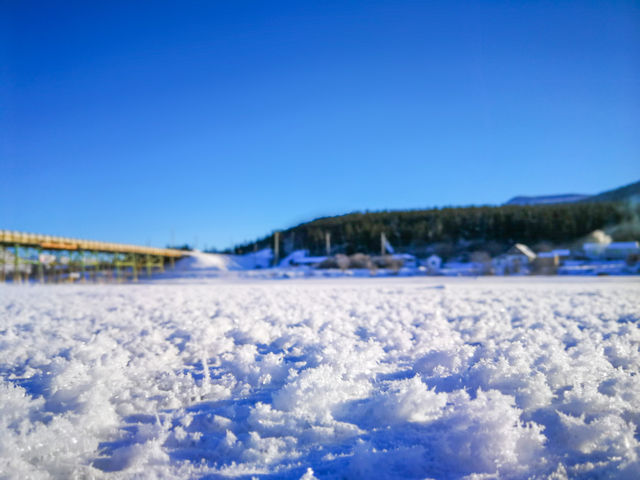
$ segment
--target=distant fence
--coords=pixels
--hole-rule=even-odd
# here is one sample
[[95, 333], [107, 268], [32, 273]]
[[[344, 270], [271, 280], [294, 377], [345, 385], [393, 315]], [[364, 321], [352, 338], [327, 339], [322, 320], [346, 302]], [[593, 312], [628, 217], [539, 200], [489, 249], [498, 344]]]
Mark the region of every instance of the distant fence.
[[11, 280], [15, 283], [32, 280], [43, 282], [110, 281], [138, 280], [139, 272], [145, 270], [149, 277], [154, 269], [163, 271], [167, 262], [173, 267], [175, 260], [185, 255], [184, 250], [168, 249], [54, 236], [4, 230], [0, 230], [0, 281]]

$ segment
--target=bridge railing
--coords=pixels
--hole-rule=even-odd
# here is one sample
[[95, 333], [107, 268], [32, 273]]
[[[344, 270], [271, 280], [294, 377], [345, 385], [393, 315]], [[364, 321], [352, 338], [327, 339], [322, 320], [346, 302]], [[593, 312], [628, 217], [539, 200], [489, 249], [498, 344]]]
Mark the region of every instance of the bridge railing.
[[40, 282], [52, 281], [56, 282], [95, 279], [114, 279], [122, 282], [129, 276], [137, 282], [139, 270], [146, 269], [147, 275], [151, 276], [153, 268], [164, 271], [165, 263], [169, 262], [172, 268], [176, 259], [185, 256], [185, 252], [181, 250], [97, 241], [6, 230], [0, 230], [0, 282], [12, 277], [15, 283], [30, 279], [34, 269]]

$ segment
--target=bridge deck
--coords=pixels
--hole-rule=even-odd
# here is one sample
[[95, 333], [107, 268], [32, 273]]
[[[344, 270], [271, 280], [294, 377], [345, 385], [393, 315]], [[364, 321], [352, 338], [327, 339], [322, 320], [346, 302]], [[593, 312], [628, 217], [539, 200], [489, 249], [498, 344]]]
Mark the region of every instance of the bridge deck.
[[0, 244], [11, 246], [16, 245], [39, 248], [47, 250], [53, 250], [86, 251], [112, 253], [137, 254], [159, 256], [171, 258], [178, 258], [184, 256], [185, 252], [180, 250], [140, 246], [136, 245], [122, 244], [54, 236], [19, 232], [4, 230], [0, 230]]

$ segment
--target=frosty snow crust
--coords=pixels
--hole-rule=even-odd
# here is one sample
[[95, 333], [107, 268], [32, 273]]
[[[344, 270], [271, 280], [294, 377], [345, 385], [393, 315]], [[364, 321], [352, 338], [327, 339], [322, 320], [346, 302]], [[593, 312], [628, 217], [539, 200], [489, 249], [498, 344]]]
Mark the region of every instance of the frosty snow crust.
[[536, 285], [523, 283], [512, 286], [469, 281], [441, 288], [390, 281], [386, 284], [316, 285], [306, 283], [176, 286], [0, 287], [0, 478], [187, 478], [265, 475], [269, 478], [564, 478], [639, 478], [640, 368], [640, 290], [637, 283]]

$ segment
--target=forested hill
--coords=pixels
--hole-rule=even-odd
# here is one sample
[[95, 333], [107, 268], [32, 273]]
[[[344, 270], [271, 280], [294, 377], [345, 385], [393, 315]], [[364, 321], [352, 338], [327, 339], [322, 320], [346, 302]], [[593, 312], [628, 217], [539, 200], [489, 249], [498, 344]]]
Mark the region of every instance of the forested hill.
[[[339, 216], [319, 218], [279, 232], [281, 254], [285, 254], [298, 249], [307, 249], [313, 254], [324, 254], [326, 250], [326, 234], [330, 233], [331, 253], [380, 253], [380, 233], [384, 234], [396, 250], [424, 256], [434, 252], [446, 258], [464, 253], [483, 250], [494, 256], [503, 252], [517, 242], [540, 248], [552, 246], [574, 246], [596, 229], [606, 230], [616, 240], [640, 240], [640, 181], [571, 203], [436, 208], [420, 210], [357, 212]], [[245, 253], [273, 245], [275, 235], [271, 234], [259, 240], [235, 247], [236, 253]]]
[[[441, 208], [419, 210], [352, 213], [340, 216], [320, 218], [280, 232], [280, 250], [283, 255], [295, 249], [309, 249], [312, 254], [325, 253], [325, 234], [331, 233], [331, 253], [380, 253], [380, 234], [384, 233], [396, 250], [424, 256], [432, 252], [447, 257], [473, 251], [485, 251], [492, 255], [502, 253], [514, 243], [520, 242], [535, 246], [544, 243], [552, 245], [568, 245], [585, 237], [594, 230], [633, 223], [639, 211], [619, 202], [580, 202], [574, 203], [543, 205], [517, 205]], [[262, 239], [235, 247], [238, 254], [273, 245], [273, 234]], [[630, 232], [628, 228], [620, 233], [620, 240], [630, 240], [638, 233], [637, 228]]]
[[634, 201], [636, 204], [640, 199], [640, 181], [608, 191], [603, 192], [597, 195], [592, 196], [580, 201], [593, 202], [599, 202], [612, 201], [621, 202]]

